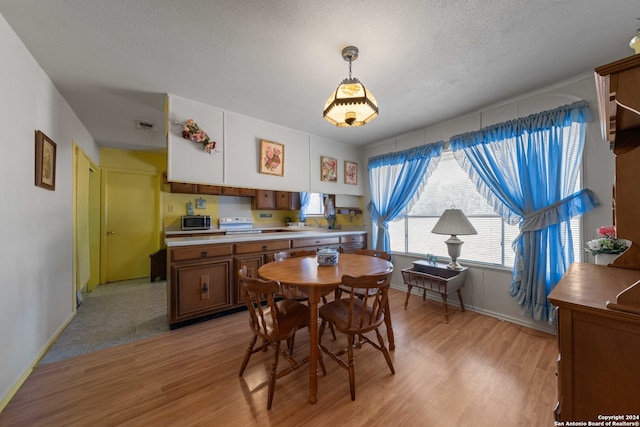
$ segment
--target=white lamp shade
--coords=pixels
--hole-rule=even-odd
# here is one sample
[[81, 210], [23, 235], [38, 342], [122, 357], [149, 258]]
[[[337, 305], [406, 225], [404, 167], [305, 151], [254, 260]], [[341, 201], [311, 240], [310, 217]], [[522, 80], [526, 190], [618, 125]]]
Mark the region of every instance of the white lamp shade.
[[471, 223], [460, 209], [446, 209], [432, 230], [432, 233], [446, 235], [474, 235], [478, 233]]
[[378, 107], [375, 98], [358, 79], [352, 78], [350, 79], [345, 79], [330, 96], [325, 105], [323, 112], [323, 118], [330, 123], [338, 127], [344, 127], [363, 126], [378, 116]]

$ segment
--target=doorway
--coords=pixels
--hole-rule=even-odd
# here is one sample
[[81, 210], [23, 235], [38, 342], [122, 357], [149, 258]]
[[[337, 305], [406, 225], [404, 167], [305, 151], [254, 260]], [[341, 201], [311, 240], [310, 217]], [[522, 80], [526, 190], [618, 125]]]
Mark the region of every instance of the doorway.
[[93, 290], [99, 284], [100, 270], [100, 170], [86, 154], [74, 142], [73, 159], [75, 168], [73, 177], [74, 229], [74, 270], [75, 288], [74, 297], [78, 298], [80, 292]]
[[159, 179], [157, 175], [140, 172], [107, 169], [103, 169], [104, 187], [104, 209], [103, 256], [102, 255], [104, 278], [103, 283], [126, 280], [149, 276], [150, 266], [149, 255], [158, 250], [159, 220], [158, 216], [159, 208]]

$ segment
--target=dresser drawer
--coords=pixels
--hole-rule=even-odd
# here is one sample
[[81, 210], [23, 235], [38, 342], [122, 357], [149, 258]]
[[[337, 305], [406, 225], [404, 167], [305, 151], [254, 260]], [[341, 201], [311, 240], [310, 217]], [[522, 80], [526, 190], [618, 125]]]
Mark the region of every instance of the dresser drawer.
[[359, 234], [361, 235], [353, 235], [341, 236], [340, 239], [340, 243], [361, 243], [365, 241], [365, 235]]
[[336, 237], [315, 238], [307, 239], [298, 239], [292, 240], [292, 247], [295, 248], [305, 247], [322, 246], [338, 244], [340, 243], [340, 239], [337, 235]]
[[290, 240], [274, 240], [272, 241], [253, 242], [249, 242], [237, 243], [235, 246], [236, 250], [236, 254], [243, 254], [264, 252], [269, 251], [288, 250], [290, 246]]
[[171, 261], [175, 262], [199, 259], [205, 259], [225, 256], [229, 256], [233, 254], [233, 245], [229, 244], [222, 245], [203, 245], [184, 247], [180, 247], [171, 249]]

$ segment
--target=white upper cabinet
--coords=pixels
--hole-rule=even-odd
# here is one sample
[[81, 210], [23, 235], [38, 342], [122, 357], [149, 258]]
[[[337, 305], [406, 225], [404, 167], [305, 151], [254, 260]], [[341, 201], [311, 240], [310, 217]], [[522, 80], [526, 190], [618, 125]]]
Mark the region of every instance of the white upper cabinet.
[[[224, 145], [223, 111], [200, 103], [173, 95], [168, 95], [165, 114], [167, 118], [167, 177], [169, 181], [221, 185], [225, 184], [223, 179], [224, 165], [223, 160], [225, 149]], [[189, 119], [193, 119], [202, 130], [207, 133], [211, 140], [216, 141], [215, 151], [210, 153], [205, 152], [203, 144], [184, 139], [182, 135], [183, 124]]]
[[[234, 113], [225, 112], [225, 166], [225, 181], [227, 185], [263, 189], [290, 191], [308, 191], [310, 186], [309, 161], [309, 136], [304, 133], [277, 125]], [[260, 164], [263, 160], [260, 154], [260, 143], [261, 139], [282, 145], [283, 158], [282, 176], [270, 174], [260, 173]]]
[[[305, 133], [249, 117], [219, 109], [174, 95], [168, 94], [166, 103], [167, 137], [167, 176], [169, 181], [298, 192], [303, 191], [362, 196], [366, 170], [361, 158], [359, 148]], [[284, 155], [283, 176], [260, 172], [261, 153], [260, 148], [261, 139], [282, 145]], [[183, 125], [189, 119], [193, 119], [197, 124], [216, 144], [215, 151], [209, 154], [203, 150], [205, 145], [182, 138]], [[321, 157], [335, 159], [335, 181], [322, 181], [321, 176]], [[357, 169], [350, 179], [345, 179], [347, 165]]]

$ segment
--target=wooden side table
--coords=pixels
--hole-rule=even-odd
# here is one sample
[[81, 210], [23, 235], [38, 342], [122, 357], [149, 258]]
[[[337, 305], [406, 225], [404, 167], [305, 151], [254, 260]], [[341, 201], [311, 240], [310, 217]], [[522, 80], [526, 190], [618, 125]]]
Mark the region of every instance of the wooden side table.
[[457, 291], [461, 309], [463, 313], [465, 310], [461, 294], [461, 289], [464, 285], [468, 268], [463, 266], [461, 270], [453, 270], [447, 268], [447, 264], [441, 263], [430, 264], [425, 262], [414, 262], [414, 267], [401, 270], [404, 282], [407, 286], [407, 293], [404, 308], [407, 308], [411, 290], [414, 286], [423, 289], [423, 302], [426, 298], [426, 291], [439, 292], [442, 298], [445, 321], [449, 322], [447, 299], [448, 294]]

